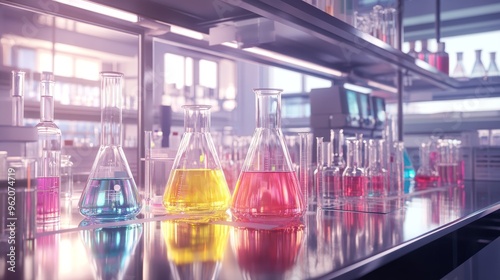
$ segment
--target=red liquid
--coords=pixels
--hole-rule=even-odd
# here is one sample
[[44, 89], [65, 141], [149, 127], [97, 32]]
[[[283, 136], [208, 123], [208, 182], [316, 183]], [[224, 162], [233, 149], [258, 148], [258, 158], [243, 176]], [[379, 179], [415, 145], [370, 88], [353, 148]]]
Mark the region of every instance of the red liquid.
[[428, 183], [437, 182], [439, 179], [439, 177], [437, 176], [417, 175], [416, 175], [414, 180], [415, 180], [416, 183]]
[[371, 176], [370, 179], [370, 194], [373, 196], [384, 196], [387, 192], [386, 187], [386, 183], [387, 183], [384, 176]]
[[457, 179], [457, 174], [458, 166], [456, 165], [450, 164], [448, 165], [438, 165], [438, 168], [439, 180], [441, 184], [456, 184], [458, 180]]
[[60, 186], [59, 177], [41, 177], [37, 179], [37, 222], [42, 223], [48, 223], [55, 222], [59, 221], [60, 211], [59, 203], [60, 199], [59, 194], [59, 188]]
[[367, 178], [364, 176], [343, 176], [343, 180], [342, 178], [343, 184], [344, 196], [349, 197], [361, 197], [365, 196], [367, 187]]
[[302, 216], [305, 210], [299, 184], [295, 172], [243, 172], [238, 181], [231, 202], [231, 212], [237, 219], [245, 221], [250, 221], [271, 222], [288, 221], [292, 218], [298, 218]]

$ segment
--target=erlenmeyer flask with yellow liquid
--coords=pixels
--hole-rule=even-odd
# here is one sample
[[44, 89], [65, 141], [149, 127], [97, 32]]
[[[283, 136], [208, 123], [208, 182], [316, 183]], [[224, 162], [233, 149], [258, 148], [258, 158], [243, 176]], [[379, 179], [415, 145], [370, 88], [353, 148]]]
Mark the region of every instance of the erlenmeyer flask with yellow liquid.
[[180, 145], [175, 158], [163, 198], [163, 205], [169, 213], [197, 214], [215, 216], [224, 216], [229, 204], [230, 196], [229, 190], [210, 132], [210, 105], [184, 105], [184, 123], [185, 131], [182, 137]]

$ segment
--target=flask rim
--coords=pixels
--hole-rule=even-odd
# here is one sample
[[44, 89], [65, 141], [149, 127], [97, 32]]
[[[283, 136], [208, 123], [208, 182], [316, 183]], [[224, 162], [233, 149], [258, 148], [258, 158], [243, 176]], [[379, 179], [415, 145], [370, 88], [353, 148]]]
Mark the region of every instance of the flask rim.
[[201, 104], [193, 104], [189, 105], [183, 105], [182, 108], [185, 109], [192, 109], [207, 110], [211, 109], [212, 106], [211, 105]]
[[277, 88], [254, 88], [253, 90], [255, 94], [260, 95], [264, 95], [268, 96], [273, 95], [278, 95], [282, 93], [283, 91], [283, 89]]

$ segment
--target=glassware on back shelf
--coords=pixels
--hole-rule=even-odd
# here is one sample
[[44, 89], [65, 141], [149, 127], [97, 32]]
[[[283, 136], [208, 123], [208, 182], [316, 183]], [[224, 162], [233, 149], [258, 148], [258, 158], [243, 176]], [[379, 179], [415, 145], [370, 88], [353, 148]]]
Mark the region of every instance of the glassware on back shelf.
[[371, 197], [383, 197], [387, 195], [389, 179], [387, 170], [384, 167], [384, 161], [383, 157], [385, 141], [381, 140], [371, 139], [368, 144], [369, 158], [369, 164], [367, 169], [366, 174], [368, 178], [368, 195]]
[[24, 99], [25, 77], [25, 72], [21, 71], [12, 71], [12, 82], [11, 95], [13, 104], [12, 109], [12, 126], [23, 126], [24, 118]]
[[411, 57], [418, 58], [418, 53], [415, 49], [415, 43], [417, 42], [413, 41], [410, 41], [409, 44], [409, 48], [410, 48], [407, 54], [411, 56]]
[[435, 67], [435, 68], [441, 72], [446, 73], [444, 74], [449, 75], [449, 56], [447, 52], [446, 54], [445, 47], [445, 43], [443, 42], [439, 42], [438, 45], [438, 51], [435, 53], [431, 53], [429, 56], [429, 63]]
[[182, 137], [180, 145], [175, 158], [163, 198], [163, 204], [169, 213], [175, 213], [198, 214], [209, 215], [209, 218], [223, 217], [228, 207], [230, 197], [230, 193], [216, 149], [210, 133], [210, 124], [211, 118], [210, 113], [211, 105], [184, 105], [184, 125], [185, 131]]
[[343, 196], [353, 198], [360, 198], [365, 196], [367, 192], [367, 180], [366, 175], [364, 171], [360, 166], [360, 148], [358, 139], [346, 139], [347, 153], [347, 163], [344, 171], [342, 175], [342, 180]]
[[437, 182], [439, 178], [439, 174], [435, 168], [435, 164], [431, 163], [431, 156], [434, 156], [431, 153], [430, 145], [426, 143], [422, 143], [419, 150], [420, 160], [420, 166], [417, 171], [415, 178], [415, 182], [417, 183], [417, 188], [425, 188]]
[[496, 63], [496, 52], [490, 52], [490, 63], [487, 70], [487, 76], [490, 77], [496, 76], [500, 76], [500, 71]]
[[101, 88], [101, 143], [86, 184], [79, 201], [79, 205], [80, 213], [90, 219], [107, 220], [105, 219], [113, 220], [128, 219], [136, 216], [141, 210], [142, 204], [137, 187], [122, 147], [122, 124], [123, 74], [116, 72], [100, 72]]
[[54, 76], [51, 72], [44, 72], [41, 74], [40, 91], [40, 121], [36, 126], [38, 134], [38, 152], [37, 183], [37, 222], [42, 223], [47, 223], [58, 222], [60, 217], [60, 199], [59, 195], [60, 187], [60, 178], [61, 156], [62, 143], [61, 140], [62, 136], [61, 131], [58, 126], [54, 123]]
[[430, 53], [427, 47], [427, 40], [425, 39], [423, 40], [421, 40], [421, 50], [418, 54], [418, 59], [429, 63], [429, 57]]
[[463, 62], [463, 52], [457, 52], [457, 62], [452, 74], [453, 77], [458, 78], [466, 78], [466, 73], [465, 68]]
[[284, 141], [284, 137], [281, 130], [281, 90], [275, 89], [255, 89], [256, 99], [256, 111], [257, 121], [256, 128], [233, 195], [230, 208], [233, 215], [237, 220], [248, 221], [258, 221], [266, 223], [291, 222], [298, 220], [305, 213], [306, 207], [303, 202], [303, 197], [297, 176], [293, 169], [288, 150]]
[[482, 62], [481, 58], [481, 54], [482, 50], [476, 50], [475, 53], [475, 61], [470, 77], [475, 78], [479, 77], [481, 78], [486, 76], [486, 70]]

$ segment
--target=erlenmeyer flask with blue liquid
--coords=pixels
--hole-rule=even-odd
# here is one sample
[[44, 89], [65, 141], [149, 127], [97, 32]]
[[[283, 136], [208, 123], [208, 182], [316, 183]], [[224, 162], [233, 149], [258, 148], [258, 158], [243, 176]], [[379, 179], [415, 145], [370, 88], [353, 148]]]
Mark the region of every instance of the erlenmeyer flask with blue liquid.
[[122, 147], [122, 106], [123, 74], [115, 72], [101, 72], [101, 145], [95, 160], [86, 185], [79, 202], [79, 208], [82, 215], [92, 219], [126, 219], [134, 217], [140, 212], [142, 206], [139, 194]]

